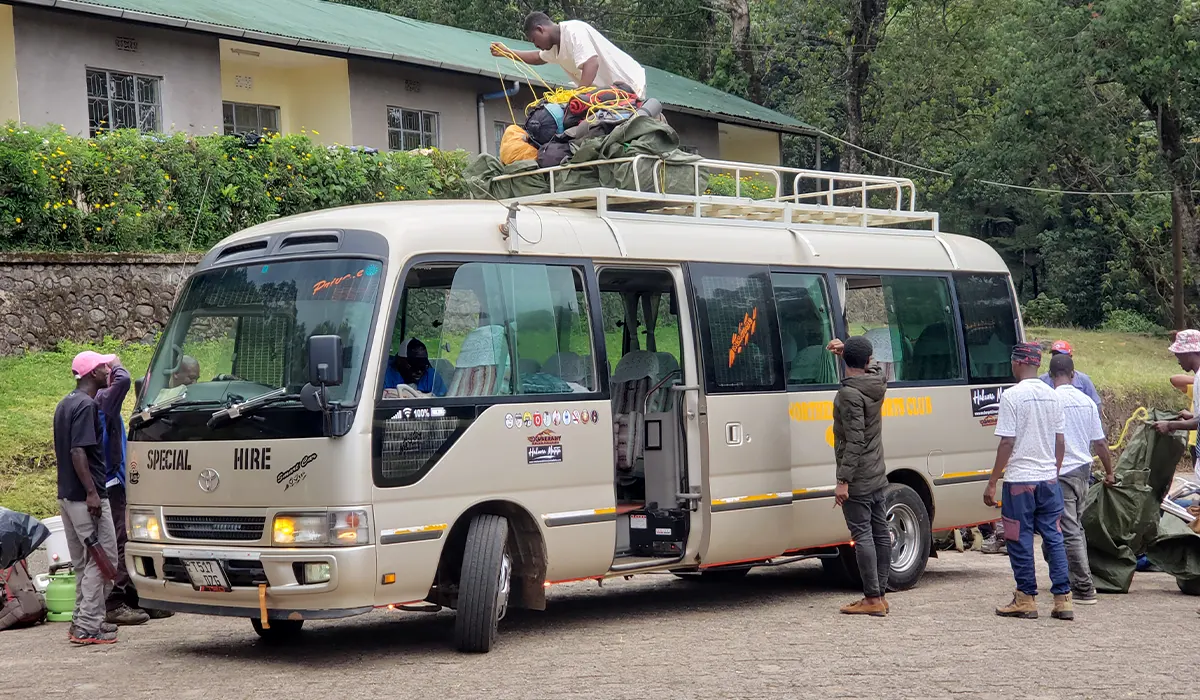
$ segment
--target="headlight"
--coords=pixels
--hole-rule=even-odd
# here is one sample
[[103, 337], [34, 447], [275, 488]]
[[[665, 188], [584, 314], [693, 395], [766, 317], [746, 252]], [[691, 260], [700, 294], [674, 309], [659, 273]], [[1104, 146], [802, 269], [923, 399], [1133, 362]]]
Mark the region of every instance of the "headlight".
[[303, 546], [308, 545], [330, 545], [341, 546], [365, 544], [369, 543], [369, 527], [366, 510], [334, 510], [323, 513], [309, 513], [279, 514], [274, 517], [272, 541], [277, 545]]
[[130, 539], [146, 541], [162, 541], [162, 536], [160, 525], [153, 511], [149, 510], [131, 509], [128, 516], [128, 534]]

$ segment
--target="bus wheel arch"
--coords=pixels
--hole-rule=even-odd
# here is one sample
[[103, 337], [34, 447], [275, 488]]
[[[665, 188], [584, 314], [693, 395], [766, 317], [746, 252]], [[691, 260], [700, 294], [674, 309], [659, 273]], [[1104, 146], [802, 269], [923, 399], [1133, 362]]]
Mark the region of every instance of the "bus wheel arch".
[[[436, 580], [440, 590], [457, 590], [467, 538], [472, 521], [480, 514], [499, 515], [509, 522], [508, 549], [512, 557], [512, 585], [510, 607], [544, 611], [546, 606], [545, 589], [547, 562], [545, 543], [536, 521], [526, 509], [509, 501], [488, 501], [473, 506], [461, 514], [450, 529], [440, 557]], [[452, 608], [456, 607], [455, 595], [444, 594], [431, 596], [431, 601]]]

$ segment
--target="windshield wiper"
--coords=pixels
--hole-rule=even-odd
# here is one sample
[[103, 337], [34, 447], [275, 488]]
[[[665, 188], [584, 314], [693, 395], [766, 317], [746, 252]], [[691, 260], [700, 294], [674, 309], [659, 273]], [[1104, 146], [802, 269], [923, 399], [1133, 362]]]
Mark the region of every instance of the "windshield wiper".
[[265, 406], [290, 401], [299, 401], [299, 394], [289, 394], [286, 388], [280, 388], [232, 405], [214, 412], [206, 423], [209, 428], [214, 428], [222, 422], [235, 420]]
[[219, 402], [212, 400], [173, 400], [149, 406], [139, 413], [133, 415], [130, 420], [130, 428], [139, 428], [153, 421], [174, 409], [184, 407], [192, 406], [211, 405]]

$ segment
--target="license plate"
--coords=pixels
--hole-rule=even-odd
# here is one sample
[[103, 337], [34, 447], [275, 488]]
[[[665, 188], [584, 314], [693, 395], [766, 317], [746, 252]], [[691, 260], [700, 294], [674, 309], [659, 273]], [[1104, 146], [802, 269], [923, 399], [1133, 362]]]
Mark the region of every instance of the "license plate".
[[213, 560], [185, 560], [183, 563], [195, 589], [199, 591], [226, 592], [232, 591], [226, 576], [218, 561]]

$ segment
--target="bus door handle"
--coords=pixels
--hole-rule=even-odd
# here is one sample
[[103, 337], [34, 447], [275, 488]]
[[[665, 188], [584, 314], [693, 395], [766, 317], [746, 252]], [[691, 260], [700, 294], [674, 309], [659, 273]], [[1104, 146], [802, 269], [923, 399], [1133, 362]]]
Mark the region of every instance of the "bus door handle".
[[726, 423], [726, 435], [727, 445], [732, 446], [739, 446], [743, 444], [744, 438], [743, 429], [741, 424], [736, 422]]

